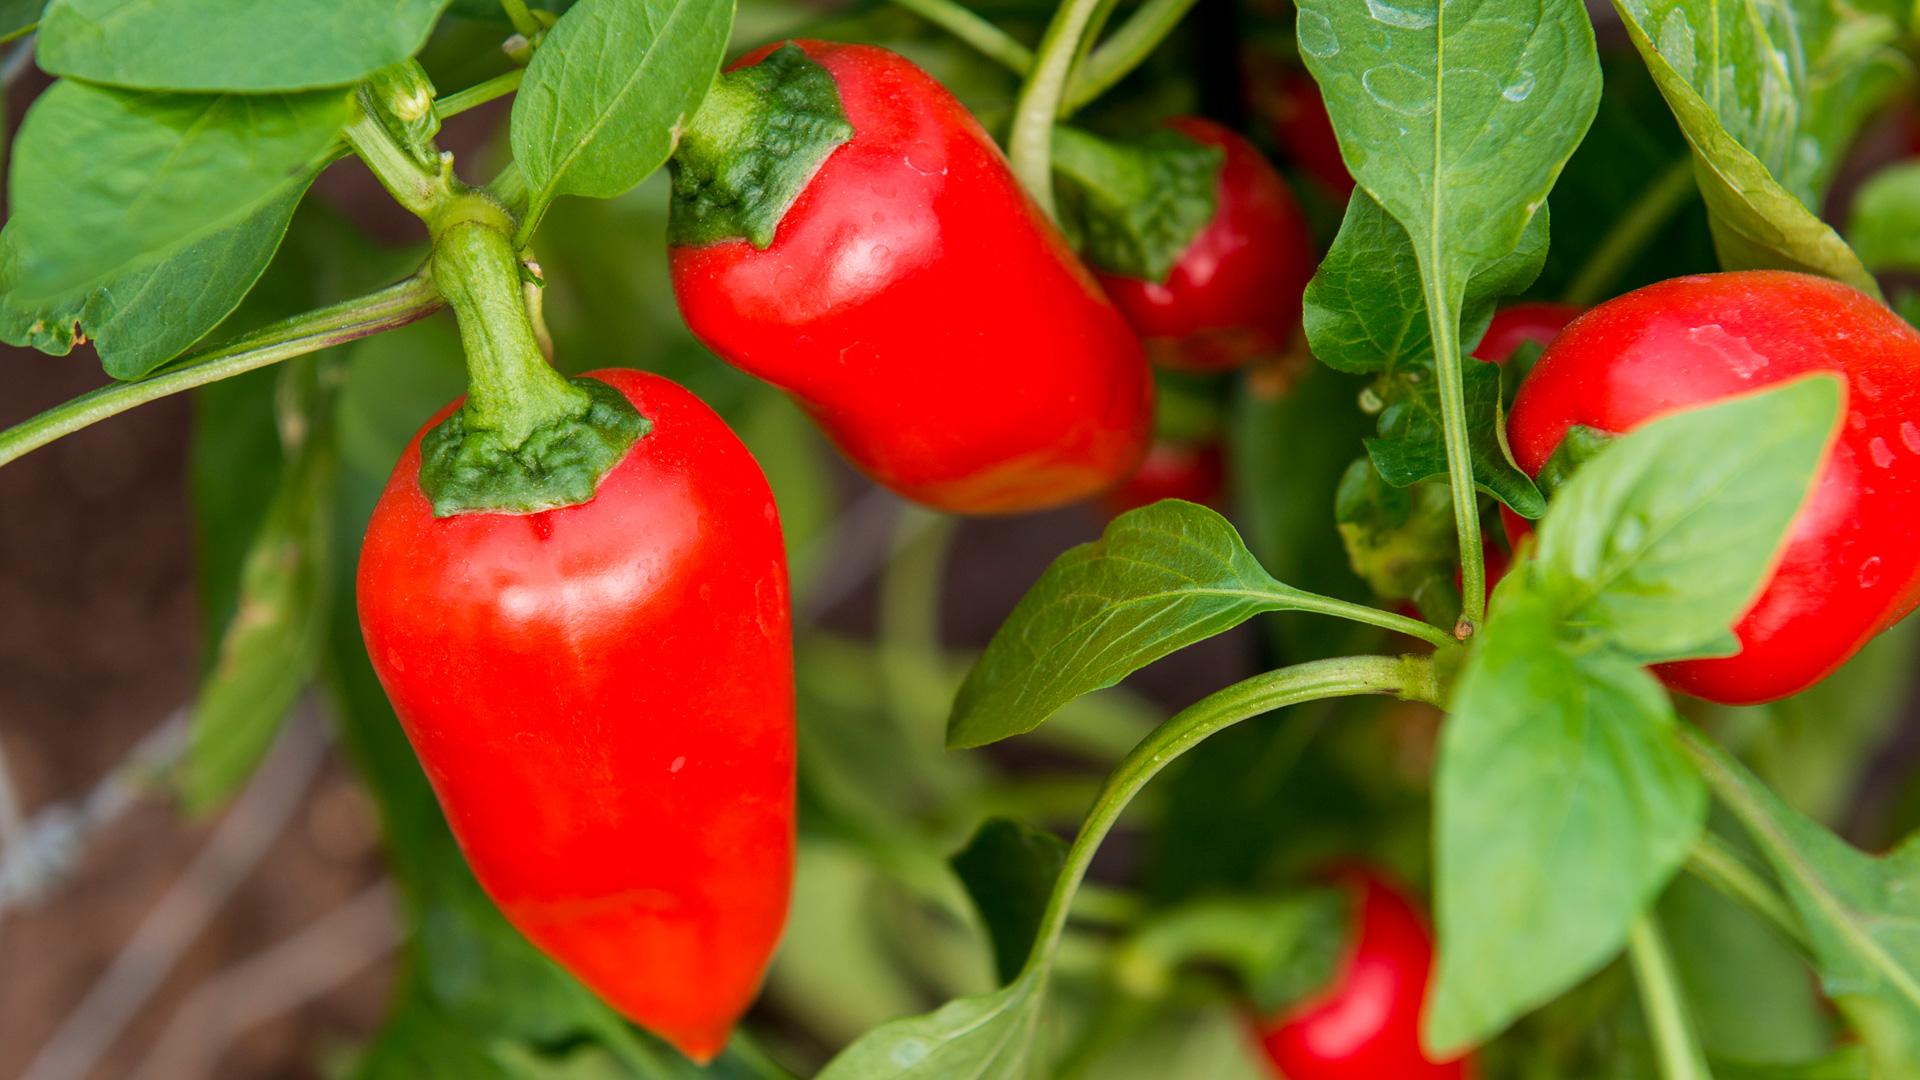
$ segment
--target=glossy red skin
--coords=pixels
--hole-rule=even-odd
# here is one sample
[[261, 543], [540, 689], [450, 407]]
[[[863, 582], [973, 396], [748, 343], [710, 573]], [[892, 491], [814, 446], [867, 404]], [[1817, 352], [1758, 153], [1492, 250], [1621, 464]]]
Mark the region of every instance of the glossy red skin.
[[370, 521], [358, 572], [359, 614], [369, 654], [475, 875], [515, 927], [619, 1011], [703, 1062], [717, 1053], [754, 996], [784, 923], [794, 856], [794, 700], [787, 582], [779, 519], [766, 480], [745, 447], [710, 409], [678, 385], [652, 374], [613, 369], [592, 374], [622, 391], [653, 424], [585, 504], [530, 515], [468, 514], [436, 520], [418, 484], [419, 436], [402, 456]]
[[1250, 143], [1229, 129], [1205, 119], [1188, 117], [1171, 120], [1168, 126], [1192, 139], [1225, 150], [1214, 217], [1188, 245], [1163, 283], [1102, 273], [1099, 280], [1145, 342], [1151, 360], [1171, 369], [1222, 372], [1282, 350], [1300, 321], [1303, 292], [1316, 267], [1312, 238], [1304, 217], [1282, 177]]
[[1169, 498], [1178, 499], [1218, 508], [1224, 494], [1225, 476], [1224, 454], [1218, 443], [1198, 444], [1156, 439], [1137, 471], [1129, 479], [1102, 496], [1101, 505], [1110, 517]]
[[1847, 286], [1809, 276], [1769, 270], [1681, 277], [1643, 288], [1594, 308], [1568, 326], [1545, 353], [1518, 394], [1508, 428], [1515, 459], [1530, 473], [1537, 473], [1574, 424], [1618, 434], [1662, 414], [1743, 393], [1813, 371], [1834, 371], [1847, 380], [1846, 419], [1811, 497], [1790, 528], [1786, 547], [1762, 594], [1735, 627], [1742, 649], [1734, 657], [1669, 664], [1655, 669], [1670, 686], [1707, 699], [1732, 704], [1759, 703], [1799, 692], [1821, 679], [1920, 602], [1920, 336], [1886, 308]]
[[[952, 513], [1020, 513], [1082, 499], [1121, 482], [1144, 456], [1153, 426], [1153, 382], [1137, 339], [1056, 230], [1025, 194], [993, 141], [958, 101], [914, 64], [882, 48], [804, 41], [796, 43], [834, 77], [855, 135], [832, 153], [782, 221], [765, 252], [742, 240], [671, 251], [672, 278], [682, 312], [692, 330], [723, 359], [790, 392], [855, 464], [878, 482], [914, 500]], [[741, 61], [756, 63], [772, 46]]]
[[1343, 882], [1355, 895], [1358, 914], [1356, 933], [1338, 974], [1329, 988], [1261, 1024], [1260, 1036], [1268, 1057], [1286, 1080], [1470, 1080], [1475, 1070], [1471, 1056], [1445, 1062], [1432, 1061], [1421, 1047], [1419, 1031], [1434, 952], [1430, 930], [1410, 901], [1387, 883], [1372, 874], [1352, 874]]
[[1547, 302], [1530, 302], [1516, 304], [1498, 309], [1473, 354], [1478, 359], [1499, 364], [1505, 363], [1520, 346], [1527, 343], [1550, 344], [1563, 328], [1581, 313], [1582, 309], [1572, 305]]

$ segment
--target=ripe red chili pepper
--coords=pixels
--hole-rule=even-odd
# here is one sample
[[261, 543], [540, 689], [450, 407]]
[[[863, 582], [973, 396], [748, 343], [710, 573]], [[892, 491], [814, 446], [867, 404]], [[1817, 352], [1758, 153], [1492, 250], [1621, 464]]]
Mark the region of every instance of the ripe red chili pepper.
[[1847, 382], [1845, 423], [1808, 501], [1790, 528], [1786, 545], [1764, 591], [1735, 627], [1742, 650], [1733, 657], [1672, 663], [1656, 669], [1669, 686], [1724, 703], [1758, 703], [1802, 691], [1835, 669], [1872, 637], [1911, 611], [1920, 597], [1920, 335], [1879, 303], [1847, 286], [1806, 275], [1767, 270], [1678, 277], [1603, 303], [1574, 321], [1550, 346], [1520, 390], [1509, 422], [1510, 441], [1518, 464], [1536, 475], [1575, 424], [1615, 435], [1665, 413], [1753, 390], [1812, 371], [1837, 371]]
[[1353, 893], [1358, 914], [1353, 940], [1335, 981], [1324, 991], [1261, 1023], [1260, 1036], [1268, 1057], [1287, 1080], [1467, 1080], [1475, 1073], [1472, 1056], [1436, 1063], [1421, 1047], [1419, 1030], [1433, 956], [1431, 935], [1422, 917], [1404, 896], [1372, 873], [1354, 873], [1341, 882]]
[[1102, 272], [1101, 283], [1145, 341], [1151, 358], [1169, 368], [1206, 371], [1226, 370], [1254, 358], [1279, 352], [1300, 321], [1303, 292], [1317, 265], [1308, 226], [1284, 179], [1249, 142], [1229, 129], [1208, 120], [1188, 117], [1172, 120], [1168, 126], [1197, 142], [1219, 147], [1226, 153], [1219, 176], [1215, 214], [1183, 251], [1165, 282], [1153, 282]]
[[[722, 358], [789, 391], [856, 465], [882, 484], [930, 506], [961, 513], [1021, 512], [1083, 499], [1123, 480], [1145, 454], [1152, 427], [1152, 380], [1137, 339], [1062, 238], [1021, 188], [997, 147], [964, 107], [927, 74], [900, 56], [874, 47], [802, 41], [796, 47], [827, 73], [852, 137], [829, 153], [786, 209], [765, 248], [739, 236], [671, 249], [672, 278], [681, 310], [692, 330]], [[770, 46], [744, 58], [747, 67], [783, 58]]]
[[1496, 312], [1473, 355], [1478, 359], [1498, 364], [1506, 362], [1521, 345], [1535, 342], [1543, 347], [1551, 343], [1563, 328], [1581, 313], [1581, 309], [1572, 305], [1548, 302], [1527, 302], [1503, 307]]
[[1129, 479], [1102, 496], [1101, 505], [1110, 517], [1169, 498], [1180, 499], [1217, 508], [1222, 497], [1225, 479], [1224, 456], [1219, 443], [1199, 444], [1161, 439], [1154, 442], [1142, 464]]
[[785, 561], [777, 512], [764, 477], [746, 449], [710, 408], [658, 375], [609, 370], [589, 376], [615, 387], [652, 423], [585, 503], [531, 514], [463, 513], [437, 519], [419, 483], [420, 437], [405, 450], [370, 521], [358, 571], [358, 606], [369, 655], [478, 880], [518, 929], [621, 1012], [703, 1062], [716, 1054], [756, 991], [784, 921], [794, 853], [793, 683]]

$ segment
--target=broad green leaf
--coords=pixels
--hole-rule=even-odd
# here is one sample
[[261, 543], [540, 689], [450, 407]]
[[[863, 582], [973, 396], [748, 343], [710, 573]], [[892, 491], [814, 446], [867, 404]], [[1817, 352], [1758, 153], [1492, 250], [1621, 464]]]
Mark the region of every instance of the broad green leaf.
[[[1808, 207], [1818, 207], [1840, 162], [1864, 122], [1901, 86], [1911, 66], [1898, 47], [1910, 6], [1899, 0], [1788, 0], [1752, 5], [1724, 5], [1701, 0], [1617, 0], [1615, 5], [1638, 39], [1642, 33], [1664, 64], [1709, 109], [1719, 128], [1753, 156], [1775, 182]], [[1676, 88], [1656, 72], [1656, 79], [1671, 104]], [[1681, 117], [1682, 129], [1699, 144], [1687, 117]]]
[[330, 90], [301, 95], [204, 96], [137, 93], [63, 80], [46, 91], [29, 111], [15, 145], [4, 291], [9, 308], [28, 309], [37, 304], [69, 303], [123, 277], [131, 269], [173, 256], [222, 230], [235, 227], [305, 186], [336, 152], [338, 130], [354, 108], [350, 94]]
[[[1246, 1018], [1215, 1003], [1193, 1004], [1162, 1002], [1145, 1017], [1129, 1015], [1113, 1046], [1095, 1059], [1080, 1075], [1105, 1080], [1272, 1080], [1273, 1070], [1257, 1041], [1249, 1037]], [[1092, 1025], [1112, 1021], [1098, 1014], [1084, 1022]], [[1095, 1008], [1106, 1002], [1095, 1000]]]
[[1645, 663], [1737, 652], [1730, 628], [1758, 595], [1837, 432], [1843, 388], [1837, 377], [1819, 373], [1759, 392], [1661, 417], [1612, 442], [1560, 489], [1540, 530], [1535, 567], [1543, 589], [1551, 592], [1568, 622], [1579, 632], [1598, 636]]
[[703, 0], [580, 0], [559, 20], [536, 53], [512, 108], [511, 139], [515, 160], [526, 173], [534, 220], [559, 193], [610, 199], [634, 187], [665, 163], [717, 74], [727, 43], [734, 5]]
[[1425, 0], [1375, 0], [1362, 4], [1333, 0], [1308, 0], [1300, 5], [1297, 32], [1301, 55], [1321, 87], [1345, 159], [1358, 184], [1407, 230], [1423, 274], [1452, 317], [1457, 317], [1468, 279], [1480, 268], [1512, 253], [1593, 117], [1601, 87], [1591, 24], [1579, 0]]
[[[1387, 481], [1402, 487], [1446, 473], [1438, 381], [1418, 258], [1406, 229], [1364, 191], [1357, 191], [1349, 202], [1341, 230], [1305, 294], [1304, 322], [1311, 348], [1322, 361], [1345, 372], [1377, 375], [1371, 394], [1383, 405], [1379, 437], [1366, 443], [1376, 466]], [[1499, 369], [1468, 361], [1463, 372], [1476, 482], [1525, 517], [1538, 517], [1546, 503], [1529, 477], [1514, 463], [1505, 441]], [[1515, 250], [1478, 267], [1467, 280], [1461, 316], [1463, 353], [1483, 334], [1499, 298], [1525, 289], [1538, 273], [1548, 250], [1549, 216], [1544, 210], [1531, 218]]]
[[193, 708], [190, 743], [180, 778], [188, 807], [202, 812], [219, 804], [247, 778], [266, 752], [284, 717], [312, 675], [322, 649], [327, 622], [336, 454], [330, 420], [330, 391], [318, 387], [314, 361], [287, 368], [282, 377], [306, 383], [306, 409], [282, 424], [307, 428], [292, 433], [300, 442], [286, 464], [278, 490], [242, 567], [236, 607]]
[[977, 1080], [1025, 1080], [1046, 979], [1044, 970], [1029, 970], [1016, 981], [990, 993], [951, 1001], [933, 1013], [892, 1021], [870, 1031], [840, 1053], [818, 1075], [816, 1080], [951, 1080], [956, 1076]]
[[45, 0], [0, 0], [0, 42], [10, 41], [34, 29], [41, 15]]
[[75, 291], [23, 306], [0, 302], [0, 340], [64, 356], [80, 341], [91, 341], [107, 374], [119, 380], [138, 379], [183, 353], [232, 313], [270, 263], [305, 192], [304, 184], [260, 208], [247, 219], [145, 261], [108, 274]]
[[1074, 697], [1113, 685], [1132, 672], [1179, 649], [1229, 629], [1262, 612], [1329, 609], [1336, 603], [1274, 581], [1249, 553], [1231, 524], [1217, 513], [1191, 503], [1168, 500], [1121, 515], [1108, 526], [1100, 540], [1070, 549], [1053, 563], [1005, 620], [958, 692], [948, 726], [948, 744], [954, 747], [975, 747], [1034, 729]]
[[1839, 1005], [1861, 1037], [1880, 1080], [1912, 1080], [1920, 1075], [1920, 835], [1881, 858], [1862, 853], [1786, 804], [1723, 751], [1695, 739], [1695, 754], [1714, 782], [1714, 791], [1740, 819], [1773, 867], [1806, 928], [1825, 993]]
[[1437, 868], [1438, 970], [1424, 1025], [1429, 1046], [1446, 1053], [1486, 1040], [1598, 969], [1620, 951], [1632, 925], [1677, 870], [1704, 824], [1707, 792], [1675, 741], [1673, 706], [1656, 680], [1631, 659], [1609, 650], [1573, 650], [1561, 644], [1554, 603], [1511, 575], [1462, 675], [1443, 733], [1436, 782], [1434, 840]]
[[353, 84], [379, 69], [412, 57], [425, 43], [448, 0], [118, 0], [50, 0], [38, 32], [35, 60], [49, 73], [134, 89], [209, 92], [261, 92], [315, 89]]
[[990, 932], [998, 975], [1003, 982], [1010, 982], [1017, 976], [1032, 949], [1048, 899], [1065, 859], [1065, 845], [1055, 836], [1003, 817], [986, 821], [966, 846], [950, 860]]
[[1836, 278], [1877, 296], [1879, 287], [1850, 247], [1815, 213], [1827, 183], [1860, 124], [1904, 80], [1908, 65], [1893, 46], [1900, 33], [1901, 8], [1880, 1], [1845, 6], [1825, 0], [1789, 0], [1769, 5], [1724, 5], [1696, 0], [1615, 0], [1615, 7], [1695, 153], [1695, 172], [1709, 209], [1720, 258], [1727, 269], [1768, 268], [1799, 270]]
[[1846, 234], [1863, 263], [1873, 270], [1920, 271], [1920, 162], [1906, 162], [1889, 168], [1874, 175], [1854, 197]]

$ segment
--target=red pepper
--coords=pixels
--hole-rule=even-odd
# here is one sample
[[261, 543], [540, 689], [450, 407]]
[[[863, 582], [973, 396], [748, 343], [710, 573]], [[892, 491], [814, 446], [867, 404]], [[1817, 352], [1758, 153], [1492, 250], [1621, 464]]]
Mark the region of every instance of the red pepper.
[[1102, 272], [1099, 280], [1143, 339], [1154, 361], [1172, 369], [1220, 371], [1281, 351], [1300, 322], [1303, 293], [1317, 266], [1312, 239], [1304, 217], [1282, 177], [1250, 143], [1229, 129], [1202, 118], [1173, 119], [1168, 126], [1199, 143], [1220, 147], [1226, 153], [1219, 176], [1215, 214], [1181, 254], [1165, 282], [1153, 282]]
[[1422, 1049], [1419, 1031], [1433, 957], [1431, 934], [1419, 913], [1404, 896], [1372, 873], [1354, 873], [1342, 882], [1353, 893], [1357, 910], [1354, 938], [1334, 982], [1325, 990], [1259, 1025], [1264, 1049], [1285, 1080], [1468, 1080], [1475, 1072], [1471, 1056], [1438, 1063]]
[[1138, 470], [1126, 482], [1102, 496], [1101, 505], [1110, 517], [1169, 498], [1179, 499], [1218, 508], [1223, 495], [1225, 479], [1224, 456], [1218, 443], [1197, 444], [1170, 440], [1156, 440]]
[[1473, 355], [1478, 359], [1498, 364], [1505, 363], [1522, 344], [1536, 343], [1543, 347], [1551, 343], [1563, 328], [1581, 313], [1582, 309], [1572, 305], [1548, 302], [1527, 302], [1504, 307], [1496, 312]]
[[785, 562], [778, 516], [767, 482], [747, 450], [710, 409], [666, 378], [611, 369], [590, 375], [623, 394], [652, 425], [604, 477], [590, 502], [531, 514], [463, 513], [437, 518], [419, 484], [420, 437], [407, 448], [373, 514], [358, 567], [358, 609], [370, 657], [479, 882], [521, 932], [626, 1016], [665, 1037], [697, 1061], [713, 1058], [754, 996], [783, 924], [794, 858], [794, 696]]
[[[1735, 627], [1742, 649], [1734, 657], [1669, 664], [1655, 669], [1671, 687], [1723, 703], [1757, 703], [1796, 693], [1821, 679], [1920, 603], [1920, 334], [1876, 301], [1844, 285], [1811, 276], [1767, 270], [1679, 277], [1641, 289], [1598, 306], [1569, 325], [1544, 354], [1519, 392], [1509, 422], [1510, 441], [1518, 464], [1536, 475], [1575, 425], [1617, 435], [1663, 414], [1729, 397], [1813, 371], [1837, 371], [1847, 382], [1846, 418], [1833, 451], [1790, 531], [1784, 551], [1763, 592]], [[1515, 519], [1515, 540], [1529, 528]]]
[[[959, 513], [1013, 513], [1062, 504], [1095, 494], [1124, 480], [1145, 453], [1152, 427], [1152, 382], [1139, 342], [1054, 227], [1024, 192], [997, 147], [961, 104], [928, 75], [899, 55], [874, 47], [806, 41], [795, 44], [830, 75], [852, 136], [825, 159], [787, 209], [764, 250], [743, 237], [671, 249], [672, 278], [682, 312], [693, 331], [722, 358], [789, 391], [858, 467], [891, 489], [933, 507]], [[742, 65], [760, 64], [771, 48], [748, 55]]]

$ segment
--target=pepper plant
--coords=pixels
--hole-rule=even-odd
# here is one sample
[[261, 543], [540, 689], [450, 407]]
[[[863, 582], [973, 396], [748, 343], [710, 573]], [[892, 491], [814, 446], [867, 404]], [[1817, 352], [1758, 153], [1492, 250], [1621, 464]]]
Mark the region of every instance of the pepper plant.
[[[207, 660], [175, 789], [189, 811], [215, 809], [248, 775], [303, 692], [322, 692], [379, 808], [412, 933], [388, 1022], [349, 1062], [353, 1075], [915, 1078], [1920, 1077], [1920, 868], [1911, 756], [1885, 751], [1908, 710], [1920, 574], [1920, 344], [1911, 123], [1913, 11], [1890, 0], [1612, 0], [978, 0], [278, 0], [58, 0], [0, 5], [0, 29], [50, 77], [11, 140], [0, 337], [56, 356], [90, 348], [110, 382], [0, 432], [0, 465], [144, 403], [192, 390]], [[1017, 536], [1055, 508], [1105, 531], [1060, 553], [974, 651], [944, 641], [937, 608], [956, 515], [997, 516]], [[869, 642], [820, 617], [842, 594], [837, 454], [900, 511]], [[415, 220], [407, 247], [375, 247], [312, 190], [323, 173], [372, 180]], [[1243, 675], [1148, 698], [1134, 674], [1222, 635], [1259, 654]]]

